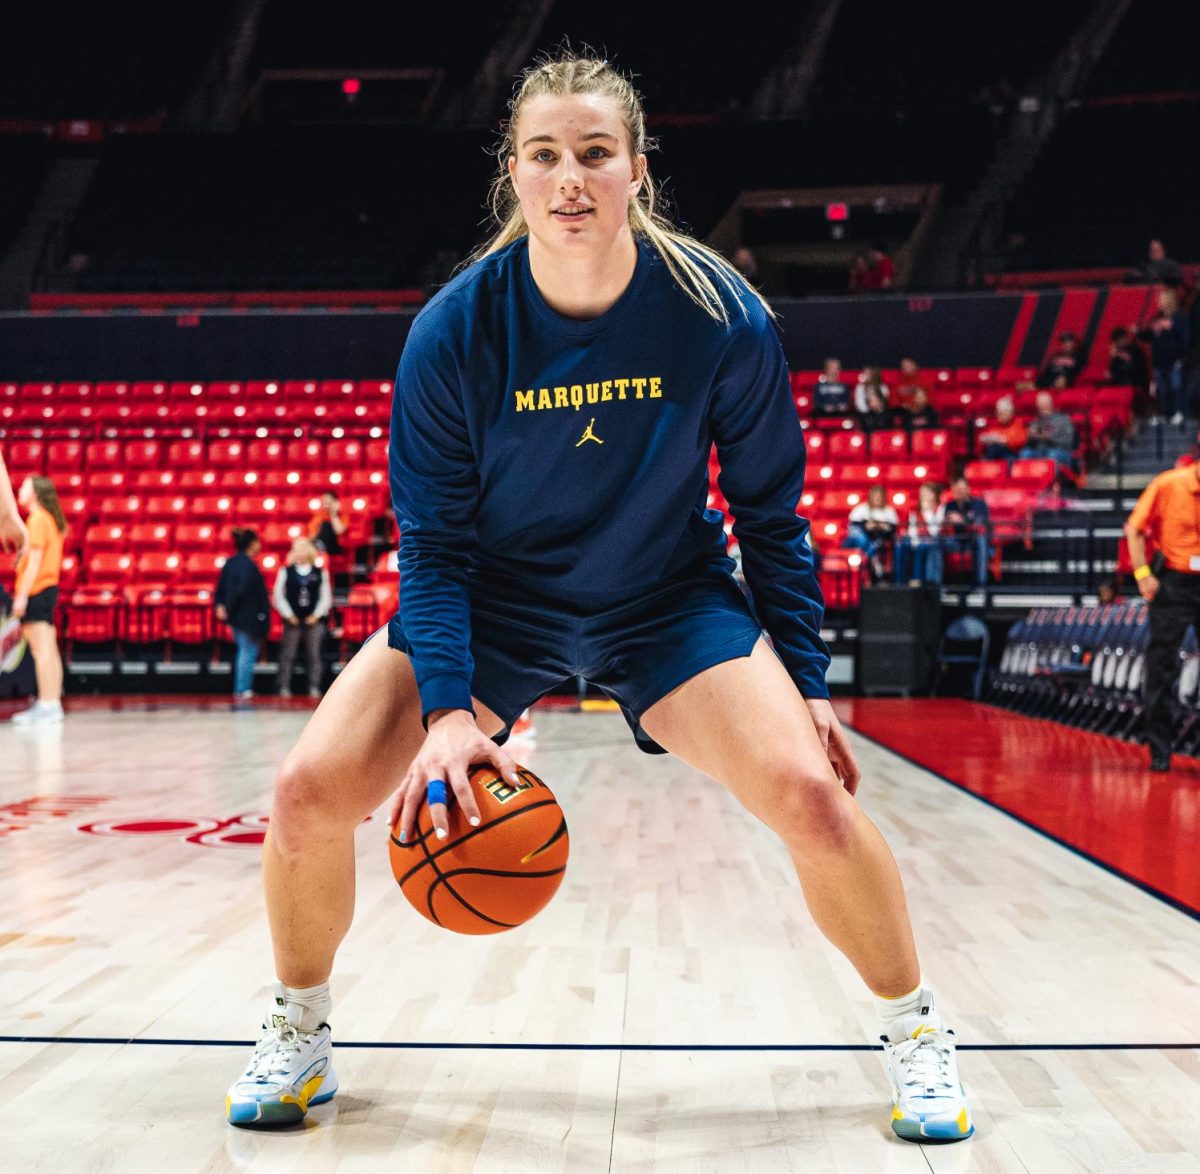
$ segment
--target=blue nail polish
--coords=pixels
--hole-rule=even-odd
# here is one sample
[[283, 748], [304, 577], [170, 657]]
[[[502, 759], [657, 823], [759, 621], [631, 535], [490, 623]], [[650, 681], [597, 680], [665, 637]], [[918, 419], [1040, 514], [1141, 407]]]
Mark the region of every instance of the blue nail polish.
[[398, 838], [401, 843], [405, 843], [407, 840], [407, 832], [401, 830]]

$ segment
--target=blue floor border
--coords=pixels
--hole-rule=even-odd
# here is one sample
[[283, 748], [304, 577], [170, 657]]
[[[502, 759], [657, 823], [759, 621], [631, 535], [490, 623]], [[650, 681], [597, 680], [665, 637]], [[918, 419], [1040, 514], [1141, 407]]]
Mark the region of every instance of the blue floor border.
[[[757, 1053], [780, 1052], [830, 1053], [865, 1053], [882, 1051], [878, 1044], [673, 1044], [405, 1041], [338, 1041], [334, 1045], [339, 1049], [380, 1050], [425, 1050], [631, 1052], [682, 1052]], [[238, 1048], [253, 1047], [255, 1041], [248, 1039], [199, 1039], [136, 1037], [0, 1035], [0, 1043], [29, 1043], [83, 1045]], [[1200, 1050], [1200, 1041], [1194, 1042], [1118, 1042], [957, 1044], [959, 1052], [1027, 1052]]]

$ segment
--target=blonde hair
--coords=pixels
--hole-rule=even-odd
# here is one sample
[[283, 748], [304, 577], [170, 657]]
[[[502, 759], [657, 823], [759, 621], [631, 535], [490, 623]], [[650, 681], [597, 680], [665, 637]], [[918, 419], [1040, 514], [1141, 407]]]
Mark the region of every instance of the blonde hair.
[[[519, 75], [508, 107], [509, 113], [496, 154], [500, 169], [490, 189], [489, 206], [499, 229], [467, 262], [475, 263], [528, 235], [528, 227], [508, 171], [507, 161], [515, 152], [515, 130], [524, 102], [540, 96], [596, 95], [610, 99], [618, 105], [626, 128], [630, 153], [635, 158], [656, 148], [655, 142], [647, 137], [642, 100], [630, 81], [604, 60], [566, 50], [538, 62]], [[718, 283], [737, 298], [744, 315], [747, 311], [739, 295], [749, 291], [771, 317], [775, 317], [768, 303], [719, 252], [679, 231], [656, 207], [657, 189], [647, 167], [637, 196], [629, 202], [628, 221], [634, 236], [645, 240], [659, 252], [671, 275], [692, 301], [716, 320], [728, 325], [730, 316], [718, 288]]]

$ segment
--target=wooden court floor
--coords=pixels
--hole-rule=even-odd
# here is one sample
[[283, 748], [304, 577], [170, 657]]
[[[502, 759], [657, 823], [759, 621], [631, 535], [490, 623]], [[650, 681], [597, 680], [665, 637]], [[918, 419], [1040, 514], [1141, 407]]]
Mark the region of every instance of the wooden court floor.
[[358, 831], [358, 913], [333, 980], [335, 1055], [342, 1092], [293, 1132], [264, 1135], [225, 1126], [223, 1093], [246, 1059], [272, 975], [258, 875], [259, 846], [274, 766], [302, 728], [304, 709], [163, 703], [77, 710], [59, 729], [0, 729], [0, 1129], [0, 1171], [31, 1171], [566, 1171], [848, 1171], [1200, 1171], [1200, 922], [861, 736], [854, 740], [866, 773], [860, 800], [891, 842], [905, 877], [925, 970], [962, 1042], [961, 1066], [974, 1102], [977, 1137], [953, 1147], [913, 1147], [893, 1138], [871, 1007], [857, 976], [812, 927], [782, 848], [714, 784], [672, 759], [640, 755], [616, 714], [539, 713], [537, 747], [519, 756], [556, 789], [569, 820], [573, 853], [564, 886], [550, 907], [526, 927], [493, 938], [454, 938], [409, 910], [392, 881], [379, 817]]

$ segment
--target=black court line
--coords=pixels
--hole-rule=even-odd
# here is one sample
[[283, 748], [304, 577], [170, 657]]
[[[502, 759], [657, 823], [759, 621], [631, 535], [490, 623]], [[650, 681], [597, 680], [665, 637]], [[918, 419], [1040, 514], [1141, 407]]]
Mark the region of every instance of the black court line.
[[[338, 1041], [334, 1045], [340, 1049], [379, 1050], [513, 1051], [642, 1052], [720, 1052], [769, 1053], [792, 1052], [819, 1053], [861, 1053], [882, 1051], [878, 1044], [671, 1044], [407, 1041]], [[231, 1048], [254, 1047], [255, 1041], [248, 1039], [185, 1039], [137, 1037], [89, 1037], [0, 1035], [0, 1043], [38, 1043], [51, 1044]], [[980, 1052], [1038, 1052], [1200, 1050], [1200, 1041], [1195, 1042], [1117, 1043], [1092, 1042], [1074, 1043], [1037, 1043], [957, 1044], [957, 1050]]]
[[968, 796], [984, 804], [1070, 852], [1194, 920], [1200, 921], [1200, 910], [1132, 875], [1030, 821], [1024, 817], [975, 791], [849, 723], [845, 721], [844, 727], [850, 729], [858, 736]]

